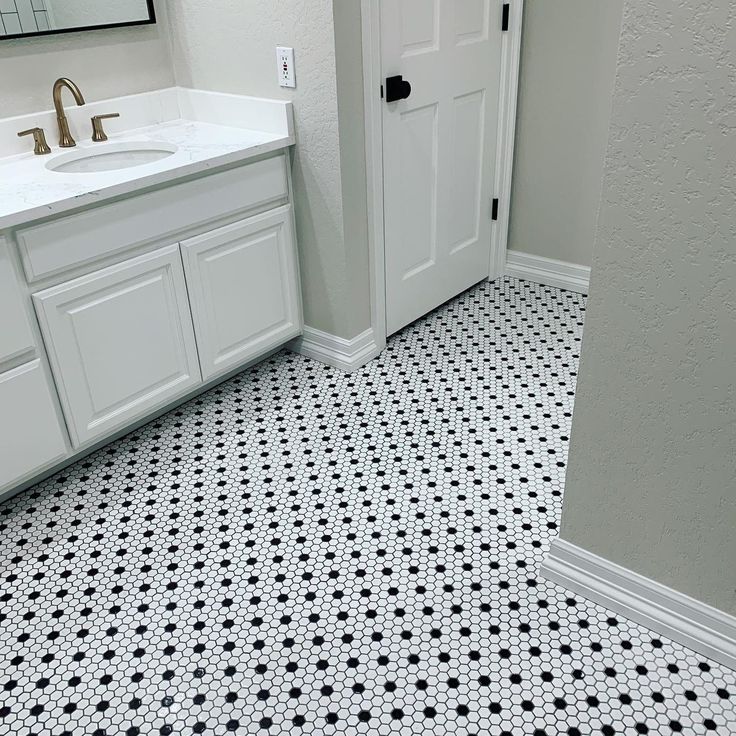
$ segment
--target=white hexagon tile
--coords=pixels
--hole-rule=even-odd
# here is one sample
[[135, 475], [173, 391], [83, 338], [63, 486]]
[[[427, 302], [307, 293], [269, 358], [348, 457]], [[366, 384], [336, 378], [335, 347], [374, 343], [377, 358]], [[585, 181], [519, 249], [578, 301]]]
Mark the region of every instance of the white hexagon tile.
[[510, 279], [476, 287], [394, 337], [383, 355], [352, 376], [283, 352], [0, 506], [0, 553], [2, 568], [0, 733], [18, 736], [114, 736], [214, 734], [421, 734], [440, 735], [736, 734], [736, 674], [537, 577], [539, 562], [557, 531], [585, 300], [571, 293]]

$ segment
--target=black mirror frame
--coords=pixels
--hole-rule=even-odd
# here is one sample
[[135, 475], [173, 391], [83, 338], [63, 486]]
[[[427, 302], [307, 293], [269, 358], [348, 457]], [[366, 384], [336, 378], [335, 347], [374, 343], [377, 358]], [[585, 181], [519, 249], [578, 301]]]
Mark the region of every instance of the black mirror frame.
[[156, 17], [154, 5], [154, 0], [146, 0], [148, 11], [148, 19], [144, 20], [87, 26], [83, 26], [53, 30], [16, 34], [4, 35], [0, 35], [0, 42], [6, 40], [30, 38], [80, 32], [137, 26], [144, 25], [151, 25], [156, 23]]

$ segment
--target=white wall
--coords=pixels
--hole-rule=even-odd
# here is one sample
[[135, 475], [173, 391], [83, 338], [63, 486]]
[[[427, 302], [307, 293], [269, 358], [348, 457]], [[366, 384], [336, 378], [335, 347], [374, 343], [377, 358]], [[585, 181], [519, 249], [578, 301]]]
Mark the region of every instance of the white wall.
[[[350, 339], [370, 326], [370, 307], [366, 241], [360, 229], [351, 225], [351, 218], [366, 218], [354, 210], [355, 192], [350, 189], [350, 199], [344, 200], [341, 158], [354, 162], [356, 154], [341, 147], [340, 122], [337, 93], [335, 25], [332, 0], [282, 0], [276, 3], [259, 0], [170, 0], [169, 9], [172, 33], [175, 74], [180, 85], [220, 91], [289, 99], [294, 103], [298, 143], [293, 162], [295, 198], [306, 322], [309, 326]], [[296, 57], [297, 90], [284, 90], [277, 85], [276, 45], [294, 46]], [[359, 0], [339, 0], [346, 5], [337, 14], [338, 30], [354, 37], [355, 10], [359, 11]], [[344, 108], [343, 130], [347, 131], [351, 111]], [[360, 138], [344, 142], [348, 147]], [[352, 50], [360, 56], [360, 46]]]
[[622, 0], [526, 0], [525, 7], [509, 242], [509, 248], [589, 267], [591, 262], [601, 188], [621, 18]]
[[562, 538], [731, 614], [736, 614], [736, 118], [736, 5], [730, 0], [681, 0], [626, 1], [611, 128], [572, 435], [562, 521]]
[[[7, 117], [52, 108], [51, 92], [54, 80], [60, 76], [68, 76], [78, 83], [87, 99], [94, 100], [156, 89], [173, 85], [174, 77], [171, 59], [165, 9], [160, 1], [155, 4], [160, 23], [146, 26], [94, 31], [35, 38], [0, 41], [0, 115]], [[55, 136], [51, 134], [48, 139], [52, 144]]]

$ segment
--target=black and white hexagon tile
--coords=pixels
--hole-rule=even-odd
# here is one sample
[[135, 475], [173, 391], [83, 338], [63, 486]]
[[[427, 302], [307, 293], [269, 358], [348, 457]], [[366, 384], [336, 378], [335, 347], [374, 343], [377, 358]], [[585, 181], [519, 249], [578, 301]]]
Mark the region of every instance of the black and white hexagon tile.
[[476, 287], [393, 338], [384, 354], [351, 377], [288, 352], [278, 355], [0, 506], [2, 576], [0, 733], [16, 736], [134, 736], [141, 734], [366, 734], [491, 735], [736, 733], [736, 674], [537, 577], [540, 560], [557, 531], [585, 300], [578, 295], [514, 280]]

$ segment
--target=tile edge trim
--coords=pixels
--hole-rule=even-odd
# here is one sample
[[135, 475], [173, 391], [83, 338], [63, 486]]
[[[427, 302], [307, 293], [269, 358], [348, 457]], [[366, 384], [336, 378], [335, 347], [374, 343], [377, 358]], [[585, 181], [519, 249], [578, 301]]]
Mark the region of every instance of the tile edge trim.
[[585, 266], [543, 257], [515, 250], [507, 250], [505, 275], [549, 286], [565, 289], [584, 294], [588, 294], [591, 269]]
[[288, 347], [294, 352], [350, 373], [362, 367], [378, 355], [381, 351], [376, 341], [374, 331], [370, 328], [352, 339], [347, 339], [309, 327], [305, 327], [302, 336], [291, 342]]
[[552, 543], [549, 553], [540, 567], [540, 576], [651, 629], [731, 669], [736, 670], [736, 618], [728, 614], [592, 553], [564, 540], [556, 539]]

